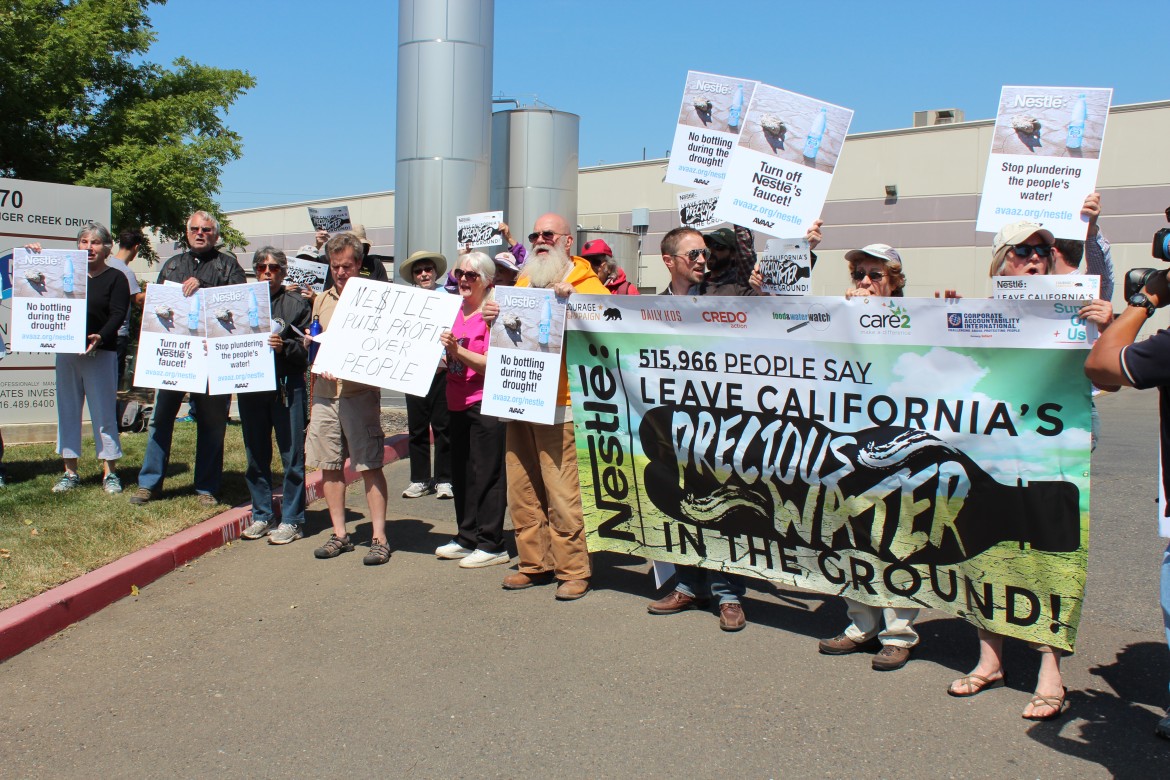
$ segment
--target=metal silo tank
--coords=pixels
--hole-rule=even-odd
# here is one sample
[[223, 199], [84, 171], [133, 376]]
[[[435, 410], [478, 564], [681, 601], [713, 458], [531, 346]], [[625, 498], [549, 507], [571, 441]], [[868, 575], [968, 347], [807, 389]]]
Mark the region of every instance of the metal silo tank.
[[457, 256], [456, 219], [459, 215], [487, 210], [489, 204], [491, 147], [490, 134], [494, 1], [490, 0], [400, 0], [398, 46], [395, 227], [396, 268], [408, 255], [421, 249], [441, 251], [450, 260]]
[[520, 108], [496, 112], [492, 117], [492, 150], [491, 209], [502, 209], [516, 239], [528, 234], [539, 216], [550, 211], [565, 217], [572, 228], [577, 225], [579, 116], [562, 111], [538, 108]]

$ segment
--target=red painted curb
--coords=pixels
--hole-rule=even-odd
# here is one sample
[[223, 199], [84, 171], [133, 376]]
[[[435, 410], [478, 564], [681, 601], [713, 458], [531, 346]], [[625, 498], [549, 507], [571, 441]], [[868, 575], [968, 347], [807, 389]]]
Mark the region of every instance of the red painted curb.
[[[0, 612], [0, 661], [4, 661], [130, 594], [132, 586], [143, 587], [192, 560], [239, 537], [251, 519], [251, 505], [244, 505], [233, 508], [138, 551]], [[407, 434], [398, 434], [386, 440], [384, 457], [386, 465], [407, 457]], [[322, 498], [320, 487], [323, 477], [320, 471], [309, 474], [305, 481], [306, 504]], [[357, 481], [360, 475], [347, 464], [344, 474], [347, 484]]]

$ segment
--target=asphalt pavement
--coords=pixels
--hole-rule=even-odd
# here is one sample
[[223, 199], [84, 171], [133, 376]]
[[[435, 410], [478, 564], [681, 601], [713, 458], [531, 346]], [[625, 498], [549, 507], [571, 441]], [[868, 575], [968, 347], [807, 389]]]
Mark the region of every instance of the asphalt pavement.
[[[240, 541], [205, 556], [0, 666], [0, 777], [94, 778], [387, 776], [392, 777], [1166, 777], [1170, 771], [1170, 744], [1151, 734], [1166, 704], [1170, 664], [1158, 602], [1158, 575], [1163, 547], [1154, 520], [1157, 418], [1156, 394], [1129, 391], [1100, 400], [1104, 436], [1094, 460], [1092, 533], [1087, 594], [1076, 654], [1064, 661], [1071, 709], [1056, 722], [1032, 724], [1020, 719], [1035, 680], [1039, 656], [1017, 641], [1007, 643], [1008, 687], [961, 700], [944, 694], [950, 681], [973, 667], [977, 652], [974, 628], [941, 612], [925, 612], [919, 625], [922, 641], [909, 665], [897, 672], [873, 672], [868, 655], [820, 656], [815, 641], [845, 627], [845, 610], [839, 599], [754, 582], [743, 605], [750, 624], [742, 633], [724, 634], [709, 611], [650, 617], [644, 604], [656, 594], [644, 560], [606, 553], [594, 555], [596, 589], [579, 602], [556, 602], [551, 586], [503, 592], [504, 566], [468, 571], [432, 555], [456, 527], [450, 501], [396, 498], [409, 479], [407, 463], [389, 465], [392, 560], [383, 567], [363, 567], [363, 548], [332, 560], [315, 560], [311, 551], [329, 536], [324, 502], [311, 505], [308, 538], [284, 547]], [[370, 539], [359, 482], [349, 490], [352, 528], [358, 540]]]

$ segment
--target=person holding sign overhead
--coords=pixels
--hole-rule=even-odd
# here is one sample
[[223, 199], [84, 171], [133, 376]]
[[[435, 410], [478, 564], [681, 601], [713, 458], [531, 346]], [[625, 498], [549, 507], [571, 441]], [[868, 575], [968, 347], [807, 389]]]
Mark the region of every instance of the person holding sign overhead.
[[[65, 492], [81, 486], [77, 470], [81, 447], [82, 404], [87, 402], [94, 434], [97, 457], [103, 461], [103, 488], [107, 494], [122, 493], [122, 486], [115, 469], [116, 461], [122, 456], [117, 417], [117, 332], [126, 317], [130, 301], [130, 288], [125, 276], [106, 262], [112, 250], [113, 239], [108, 229], [97, 223], [88, 223], [77, 234], [77, 248], [88, 252], [86, 303], [87, 347], [83, 354], [57, 353], [55, 371], [58, 419], [57, 451], [64, 460], [64, 474], [52, 488], [52, 492]], [[34, 243], [24, 247], [27, 251], [39, 253], [42, 245]]]
[[462, 305], [451, 329], [442, 333], [441, 340], [447, 354], [446, 402], [449, 410], [453, 486], [458, 532], [455, 538], [435, 550], [436, 557], [443, 559], [459, 559], [461, 568], [480, 568], [510, 562], [504, 543], [504, 517], [506, 506], [506, 480], [504, 468], [505, 423], [495, 416], [482, 414], [481, 407], [489, 341], [489, 329], [483, 318], [482, 309], [492, 287], [496, 264], [483, 252], [472, 252], [463, 256], [453, 274], [458, 281]]

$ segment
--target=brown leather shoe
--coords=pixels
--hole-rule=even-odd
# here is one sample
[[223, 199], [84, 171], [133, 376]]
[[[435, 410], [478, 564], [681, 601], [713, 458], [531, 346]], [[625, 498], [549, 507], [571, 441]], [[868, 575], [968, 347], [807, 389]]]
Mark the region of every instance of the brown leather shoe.
[[662, 599], [647, 604], [647, 610], [650, 614], [661, 615], [667, 615], [674, 614], [691, 609], [706, 607], [708, 603], [707, 599], [690, 596], [678, 590], [674, 590]]
[[910, 658], [912, 648], [903, 646], [883, 645], [881, 649], [872, 660], [872, 668], [877, 671], [890, 671], [902, 668]]
[[529, 587], [548, 584], [552, 582], [553, 578], [553, 572], [546, 572], [530, 574], [519, 572], [514, 572], [506, 575], [502, 582], [502, 589], [515, 590], [524, 589]]
[[830, 655], [843, 655], [858, 652], [872, 651], [878, 649], [879, 645], [877, 638], [873, 637], [862, 642], [858, 642], [848, 637], [844, 632], [832, 638], [820, 640], [818, 647], [820, 653]]
[[562, 582], [558, 587], [555, 594], [556, 600], [576, 600], [586, 595], [590, 588], [589, 581], [584, 579], [575, 579]]
[[732, 632], [742, 630], [746, 624], [746, 619], [741, 604], [737, 602], [721, 603], [719, 610], [720, 614], [720, 628], [724, 631]]

